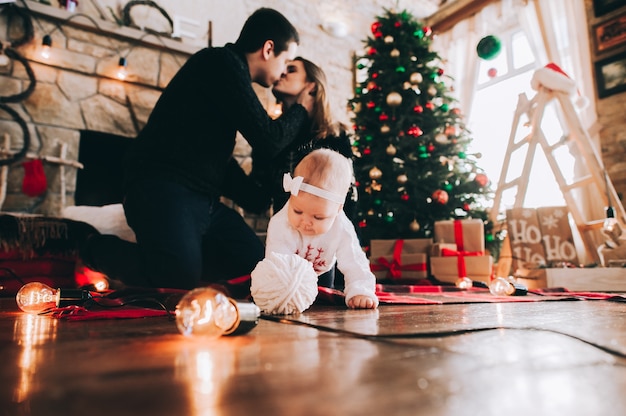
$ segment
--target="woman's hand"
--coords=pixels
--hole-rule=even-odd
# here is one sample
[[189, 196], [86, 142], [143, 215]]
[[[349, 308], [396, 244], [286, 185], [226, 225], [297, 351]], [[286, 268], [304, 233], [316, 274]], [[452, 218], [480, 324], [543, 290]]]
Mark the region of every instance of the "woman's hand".
[[298, 95], [296, 101], [297, 104], [301, 104], [306, 110], [310, 117], [311, 116], [314, 108], [315, 103], [314, 92], [316, 85], [314, 82], [308, 82], [306, 86], [303, 89]]
[[347, 304], [349, 308], [354, 309], [374, 309], [376, 308], [374, 300], [367, 296], [361, 295], [356, 295], [348, 300]]

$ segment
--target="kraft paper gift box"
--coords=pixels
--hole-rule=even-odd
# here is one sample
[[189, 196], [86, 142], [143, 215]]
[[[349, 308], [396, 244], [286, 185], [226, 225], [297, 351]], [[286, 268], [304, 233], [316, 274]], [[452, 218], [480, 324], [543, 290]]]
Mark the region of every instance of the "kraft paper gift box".
[[456, 244], [459, 250], [472, 252], [477, 251], [485, 251], [484, 225], [482, 220], [478, 219], [467, 219], [463, 220], [448, 220], [436, 221], [434, 224], [434, 243], [451, 243]]
[[432, 243], [432, 239], [399, 239], [397, 240], [371, 240], [370, 245], [370, 266], [378, 281], [379, 280], [403, 281], [414, 279], [422, 279], [428, 277], [428, 251]]
[[442, 282], [456, 283], [460, 277], [467, 277], [475, 281], [479, 281], [490, 284], [493, 266], [493, 258], [482, 251], [471, 252], [467, 251], [457, 251], [455, 244], [440, 243], [442, 244], [434, 244], [431, 249], [430, 266], [430, 273], [438, 280]]

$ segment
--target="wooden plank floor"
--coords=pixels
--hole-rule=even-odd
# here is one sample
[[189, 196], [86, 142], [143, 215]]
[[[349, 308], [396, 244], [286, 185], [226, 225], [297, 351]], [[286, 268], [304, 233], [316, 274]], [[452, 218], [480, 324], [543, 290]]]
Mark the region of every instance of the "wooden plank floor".
[[394, 306], [384, 305], [377, 310], [350, 311], [339, 307], [317, 306], [290, 320], [261, 320], [256, 328], [244, 336], [218, 338], [212, 342], [198, 343], [179, 335], [174, 322], [167, 317], [118, 320], [70, 322], [18, 312], [13, 298], [0, 298], [0, 415], [93, 416], [134, 415], [418, 415], [625, 415], [626, 411], [626, 303], [604, 301], [566, 301], [525, 303]]

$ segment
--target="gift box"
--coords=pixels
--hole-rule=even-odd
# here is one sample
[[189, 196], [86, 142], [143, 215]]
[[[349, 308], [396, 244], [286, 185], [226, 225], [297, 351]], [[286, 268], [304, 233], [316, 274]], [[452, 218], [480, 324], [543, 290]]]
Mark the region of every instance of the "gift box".
[[456, 244], [444, 243], [436, 243], [431, 246], [430, 269], [430, 274], [438, 280], [442, 282], [456, 283], [459, 278], [463, 277], [467, 277], [472, 280], [481, 281], [488, 284], [491, 280], [493, 265], [493, 258], [482, 251], [476, 251], [474, 252], [457, 250]]
[[459, 250], [464, 251], [485, 251], [484, 225], [482, 220], [478, 219], [467, 219], [465, 220], [448, 220], [436, 221], [434, 224], [434, 243], [455, 243]]
[[394, 281], [401, 281], [404, 283], [408, 280], [422, 279], [428, 277], [428, 251], [432, 243], [432, 239], [401, 239], [397, 240], [371, 240], [370, 245], [370, 266], [372, 271], [375, 275], [377, 280]]
[[523, 284], [530, 290], [548, 288], [563, 288], [572, 291], [626, 292], [626, 270], [622, 267], [569, 268], [565, 267], [563, 268], [550, 268], [528, 269], [519, 271], [515, 275], [517, 282]]

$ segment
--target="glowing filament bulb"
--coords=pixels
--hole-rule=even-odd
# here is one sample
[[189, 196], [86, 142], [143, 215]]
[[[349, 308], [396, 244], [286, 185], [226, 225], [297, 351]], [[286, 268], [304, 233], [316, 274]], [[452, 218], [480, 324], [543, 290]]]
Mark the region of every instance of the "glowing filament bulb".
[[121, 80], [125, 80], [127, 76], [127, 59], [124, 57], [120, 57], [118, 63], [117, 78]]
[[527, 294], [528, 290], [524, 285], [516, 283], [514, 278], [511, 276], [508, 278], [498, 277], [491, 281], [489, 285], [489, 289], [492, 295], [497, 296], [522, 296]]
[[469, 289], [473, 287], [473, 282], [470, 278], [466, 277], [462, 277], [457, 280], [455, 284], [457, 288], [464, 289]]
[[23, 311], [29, 313], [36, 314], [49, 309], [54, 308], [58, 305], [59, 299], [59, 291], [39, 282], [32, 282], [23, 286], [18, 292], [16, 296], [16, 300], [19, 308]]
[[16, 301], [19, 308], [23, 311], [28, 313], [37, 314], [53, 308], [62, 307], [70, 305], [79, 305], [92, 298], [91, 294], [87, 290], [69, 289], [54, 289], [41, 282], [30, 282], [21, 287], [16, 296]]
[[50, 58], [51, 51], [52, 39], [50, 35], [46, 34], [42, 39], [42, 43], [41, 56], [46, 59]]
[[177, 327], [183, 335], [191, 337], [216, 338], [222, 335], [247, 332], [258, 323], [260, 312], [259, 308], [251, 303], [242, 303], [236, 302], [222, 293], [212, 288], [206, 287], [192, 290], [183, 296], [176, 306], [175, 314]]

